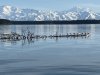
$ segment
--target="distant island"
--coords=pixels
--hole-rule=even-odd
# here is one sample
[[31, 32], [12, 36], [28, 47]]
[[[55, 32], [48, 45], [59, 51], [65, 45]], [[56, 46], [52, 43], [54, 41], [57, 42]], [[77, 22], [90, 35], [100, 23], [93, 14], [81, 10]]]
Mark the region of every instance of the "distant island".
[[0, 19], [0, 24], [100, 24], [100, 20], [54, 20], [40, 21], [13, 21], [5, 19]]

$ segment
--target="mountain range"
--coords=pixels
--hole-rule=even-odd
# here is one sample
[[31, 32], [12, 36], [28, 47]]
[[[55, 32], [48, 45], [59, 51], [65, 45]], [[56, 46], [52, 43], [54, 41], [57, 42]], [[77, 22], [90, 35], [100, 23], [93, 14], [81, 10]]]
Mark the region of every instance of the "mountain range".
[[50, 10], [46, 11], [47, 10], [41, 10], [27, 9], [22, 9], [15, 7], [14, 7], [7, 5], [3, 5], [5, 6], [0, 6], [0, 19], [5, 19], [17, 21], [38, 21], [53, 20], [88, 20], [89, 18], [89, 20], [93, 19], [91, 20], [96, 19], [96, 20], [100, 19], [100, 14], [95, 12], [88, 8], [74, 7], [68, 10], [64, 11], [54, 11]]

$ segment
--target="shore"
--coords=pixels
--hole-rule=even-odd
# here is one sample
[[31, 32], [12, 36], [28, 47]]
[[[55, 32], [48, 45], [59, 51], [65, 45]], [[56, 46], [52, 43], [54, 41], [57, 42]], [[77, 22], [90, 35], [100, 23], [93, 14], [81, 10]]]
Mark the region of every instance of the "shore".
[[4, 19], [0, 19], [0, 24], [16, 24], [14, 25], [19, 24], [100, 24], [100, 20], [55, 20], [41, 21], [13, 21]]

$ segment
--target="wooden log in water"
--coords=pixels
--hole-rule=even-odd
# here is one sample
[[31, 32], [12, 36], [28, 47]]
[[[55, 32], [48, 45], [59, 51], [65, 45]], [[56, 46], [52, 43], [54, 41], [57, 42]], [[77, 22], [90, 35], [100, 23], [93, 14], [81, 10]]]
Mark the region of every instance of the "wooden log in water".
[[60, 35], [62, 34], [58, 35], [59, 34], [53, 35], [47, 35], [49, 36], [45, 35], [28, 35], [24, 36], [26, 35], [21, 35], [16, 33], [13, 33], [9, 34], [0, 34], [0, 39], [10, 39], [17, 40], [30, 39], [37, 39], [44, 38], [42, 39], [47, 38], [55, 38], [68, 37], [66, 38], [71, 37], [84, 37], [85, 35], [85, 37], [90, 35], [90, 33], [75, 33], [71, 34], [70, 32], [68, 35], [68, 33], [65, 35]]

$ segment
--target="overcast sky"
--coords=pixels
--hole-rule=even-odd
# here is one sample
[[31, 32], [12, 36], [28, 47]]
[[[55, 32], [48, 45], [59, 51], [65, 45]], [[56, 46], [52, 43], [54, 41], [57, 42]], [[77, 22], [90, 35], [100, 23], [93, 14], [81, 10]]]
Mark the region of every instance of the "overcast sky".
[[73, 7], [78, 6], [83, 7], [87, 7], [91, 8], [91, 9], [96, 11], [99, 12], [100, 12], [100, 0], [0, 0], [0, 4], [1, 6], [4, 5], [9, 5], [21, 8], [27, 8], [38, 9], [45, 10], [43, 9], [48, 9], [48, 10], [50, 9], [55, 10], [59, 10], [57, 11], [62, 10], [67, 10]]

